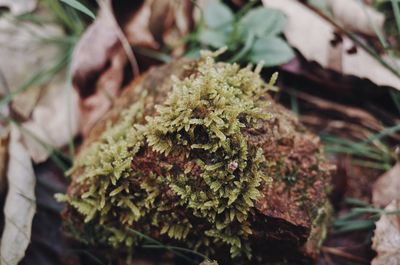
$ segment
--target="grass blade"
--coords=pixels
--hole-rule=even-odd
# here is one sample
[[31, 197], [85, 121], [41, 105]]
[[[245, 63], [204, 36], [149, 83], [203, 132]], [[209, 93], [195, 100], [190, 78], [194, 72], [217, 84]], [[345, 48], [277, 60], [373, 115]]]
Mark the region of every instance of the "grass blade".
[[391, 0], [391, 2], [395, 18], [397, 27], [399, 32], [400, 32], [400, 14], [399, 1], [397, 0]]
[[92, 18], [93, 19], [95, 19], [95, 14], [88, 8], [78, 1], [76, 0], [59, 0], [62, 2], [83, 13]]

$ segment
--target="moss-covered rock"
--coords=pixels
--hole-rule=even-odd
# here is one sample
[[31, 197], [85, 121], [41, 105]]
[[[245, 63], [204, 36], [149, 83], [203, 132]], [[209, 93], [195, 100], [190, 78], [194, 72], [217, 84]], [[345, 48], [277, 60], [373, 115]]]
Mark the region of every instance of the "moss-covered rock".
[[119, 252], [130, 256], [143, 242], [143, 237], [131, 231], [138, 231], [164, 243], [196, 250], [224, 262], [232, 260], [242, 263], [250, 263], [289, 259], [306, 260], [315, 254], [323, 237], [325, 224], [329, 215], [326, 196], [329, 179], [329, 168], [322, 157], [318, 138], [305, 130], [287, 110], [272, 102], [267, 93], [273, 86], [275, 76], [267, 85], [259, 76], [259, 69], [241, 68], [236, 64], [215, 63], [212, 56], [205, 54], [199, 61], [191, 62], [182, 60], [150, 71], [128, 89], [121, 97], [105, 119], [94, 128], [78, 156], [71, 172], [73, 180], [66, 195], [58, 195], [59, 199], [68, 203], [65, 221], [70, 232], [83, 241], [99, 246], [110, 246]]

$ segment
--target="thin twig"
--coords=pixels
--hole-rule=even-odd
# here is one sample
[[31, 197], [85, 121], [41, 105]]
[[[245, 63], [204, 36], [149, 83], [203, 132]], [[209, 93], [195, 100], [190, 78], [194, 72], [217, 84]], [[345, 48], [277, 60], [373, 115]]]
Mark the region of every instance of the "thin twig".
[[347, 259], [351, 261], [356, 262], [360, 264], [370, 264], [370, 262], [368, 260], [358, 256], [353, 255], [338, 248], [330, 247], [322, 247], [322, 252], [325, 253], [333, 255]]

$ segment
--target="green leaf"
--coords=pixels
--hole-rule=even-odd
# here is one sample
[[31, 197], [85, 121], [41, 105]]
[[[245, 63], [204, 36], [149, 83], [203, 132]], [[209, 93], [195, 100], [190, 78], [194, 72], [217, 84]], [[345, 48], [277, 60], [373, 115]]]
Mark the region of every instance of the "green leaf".
[[280, 65], [286, 63], [294, 57], [294, 52], [290, 46], [282, 39], [279, 37], [262, 37], [264, 38], [259, 38], [255, 41], [253, 46], [248, 56], [248, 60], [254, 63], [259, 63], [260, 61], [264, 61], [264, 66], [268, 67]]
[[94, 19], [95, 19], [95, 16], [93, 12], [81, 3], [79, 1], [75, 0], [59, 0], [62, 2], [83, 13]]
[[205, 29], [200, 32], [199, 37], [199, 41], [203, 44], [208, 45], [214, 48], [219, 48], [224, 46], [228, 43], [229, 39], [229, 34], [223, 32], [210, 29]]
[[220, 27], [225, 26], [232, 23], [234, 19], [234, 16], [231, 10], [224, 4], [219, 1], [213, 0], [205, 7], [204, 14], [204, 21], [207, 26], [214, 29]]
[[239, 26], [241, 31], [245, 33], [250, 31], [254, 33], [258, 37], [264, 37], [276, 35], [282, 32], [286, 24], [287, 20], [285, 16], [282, 12], [278, 10], [265, 8], [264, 7], [261, 7], [250, 10], [239, 22]]

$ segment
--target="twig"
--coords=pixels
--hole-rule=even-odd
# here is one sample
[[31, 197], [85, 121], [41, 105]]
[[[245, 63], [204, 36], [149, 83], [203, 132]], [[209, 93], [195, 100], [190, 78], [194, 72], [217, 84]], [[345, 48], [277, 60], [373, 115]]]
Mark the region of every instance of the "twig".
[[370, 262], [366, 259], [363, 258], [346, 252], [338, 248], [330, 247], [322, 247], [322, 252], [325, 253], [333, 255], [347, 259], [351, 261], [356, 262], [360, 264], [370, 264]]

